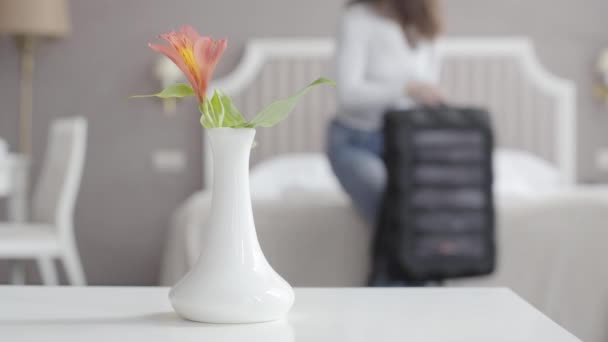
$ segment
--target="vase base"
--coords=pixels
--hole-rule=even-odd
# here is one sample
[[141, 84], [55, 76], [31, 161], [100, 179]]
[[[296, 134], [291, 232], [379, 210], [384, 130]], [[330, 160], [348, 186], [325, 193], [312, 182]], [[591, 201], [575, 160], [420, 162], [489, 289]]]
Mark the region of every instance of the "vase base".
[[281, 316], [273, 318], [261, 319], [263, 318], [251, 319], [238, 319], [228, 318], [222, 319], [218, 317], [210, 316], [191, 316], [183, 315], [178, 309], [174, 308], [174, 309], [179, 317], [185, 320], [198, 323], [215, 324], [258, 324], [279, 321], [285, 319], [286, 315]]
[[203, 288], [193, 293], [178, 285], [168, 293], [171, 304], [176, 313], [184, 319], [196, 322], [218, 324], [245, 324], [269, 322], [284, 319], [294, 303], [293, 289], [289, 286], [281, 288], [275, 288], [262, 291], [258, 294], [246, 293], [234, 293], [221, 295], [217, 293], [206, 292]]

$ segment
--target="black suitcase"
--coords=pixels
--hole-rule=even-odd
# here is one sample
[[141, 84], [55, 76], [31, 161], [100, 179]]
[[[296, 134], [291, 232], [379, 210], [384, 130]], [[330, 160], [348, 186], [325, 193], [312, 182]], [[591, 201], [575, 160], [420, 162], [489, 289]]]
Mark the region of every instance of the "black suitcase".
[[492, 186], [493, 181], [492, 162], [493, 138], [488, 112], [479, 109], [443, 107], [420, 108], [404, 111], [391, 111], [386, 114], [384, 130], [385, 140], [385, 158], [388, 179], [387, 187], [380, 210], [374, 250], [374, 264], [390, 265], [390, 279], [400, 281], [440, 281], [444, 279], [489, 274], [495, 268], [495, 219]]

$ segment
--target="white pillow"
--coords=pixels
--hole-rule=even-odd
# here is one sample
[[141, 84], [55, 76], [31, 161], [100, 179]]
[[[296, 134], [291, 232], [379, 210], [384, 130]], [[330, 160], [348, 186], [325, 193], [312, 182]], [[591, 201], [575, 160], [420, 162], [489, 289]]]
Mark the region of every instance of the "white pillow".
[[493, 165], [494, 169], [494, 191], [498, 194], [502, 194], [535, 195], [557, 189], [560, 185], [560, 175], [558, 169], [546, 161], [526, 151], [507, 149], [497, 149], [494, 153]]
[[289, 154], [272, 158], [259, 164], [252, 169], [250, 176], [250, 181], [252, 197], [258, 199], [272, 199], [281, 197], [292, 191], [325, 192], [334, 192], [340, 189], [327, 158], [324, 154], [316, 153], [304, 153], [300, 154]]
[[[324, 154], [316, 153], [303, 153], [301, 154], [289, 154], [272, 158], [261, 163], [252, 169], [250, 179], [252, 197], [258, 199], [277, 199], [285, 196], [293, 191], [304, 192], [337, 192], [341, 191], [327, 158]], [[557, 189], [560, 184], [560, 177], [559, 172], [554, 166], [529, 152], [509, 149], [497, 149], [494, 153], [493, 165], [494, 169], [494, 191], [499, 195], [504, 194], [530, 196], [536, 195]]]

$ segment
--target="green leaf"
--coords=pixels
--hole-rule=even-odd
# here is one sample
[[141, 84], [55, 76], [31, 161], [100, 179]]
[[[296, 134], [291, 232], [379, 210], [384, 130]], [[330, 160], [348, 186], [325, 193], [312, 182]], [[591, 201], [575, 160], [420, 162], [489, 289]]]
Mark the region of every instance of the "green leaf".
[[226, 127], [237, 128], [246, 127], [244, 126], [248, 123], [233, 103], [230, 97], [218, 90], [217, 89], [211, 99], [205, 99], [205, 101], [199, 105], [199, 110], [201, 113], [201, 124], [206, 128]]
[[319, 78], [292, 96], [272, 103], [261, 111], [255, 117], [247, 126], [250, 127], [270, 127], [285, 119], [293, 110], [302, 96], [304, 95], [313, 87], [324, 84], [335, 86], [336, 83], [326, 78]]
[[200, 121], [202, 126], [205, 128], [214, 128], [215, 126], [212, 117], [211, 118], [210, 108], [207, 101], [204, 102], [199, 104], [199, 112], [201, 113], [201, 117]]
[[190, 96], [195, 96], [195, 93], [192, 87], [189, 85], [181, 83], [177, 83], [179, 84], [174, 84], [167, 87], [160, 92], [155, 94], [145, 95], [139, 95], [131, 96], [130, 98], [156, 97], [165, 99], [168, 98], [180, 98]]
[[235, 128], [244, 127], [247, 123], [247, 121], [236, 107], [229, 96], [218, 90], [217, 89], [216, 93], [220, 98], [223, 105], [224, 111], [224, 127], [231, 127]]
[[226, 127], [224, 125], [225, 109], [218, 92], [215, 91], [213, 96], [209, 102], [211, 108], [213, 121], [217, 127]]

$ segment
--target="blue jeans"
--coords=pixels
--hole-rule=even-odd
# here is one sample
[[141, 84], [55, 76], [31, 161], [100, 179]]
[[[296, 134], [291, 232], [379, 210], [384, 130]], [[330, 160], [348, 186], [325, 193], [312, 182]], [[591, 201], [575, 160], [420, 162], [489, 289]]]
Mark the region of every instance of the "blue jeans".
[[356, 209], [364, 218], [367, 222], [375, 226], [379, 207], [386, 185], [386, 168], [382, 157], [384, 141], [382, 131], [363, 131], [352, 128], [334, 119], [329, 127], [327, 153], [333, 170], [343, 188], [350, 197]]
[[[378, 219], [378, 210], [387, 184], [387, 173], [383, 158], [384, 138], [382, 131], [375, 131], [371, 132], [354, 129], [334, 120], [329, 127], [327, 151], [332, 168], [342, 186], [352, 200], [356, 209], [372, 227], [376, 227]], [[369, 286], [424, 286], [429, 284], [425, 282], [404, 280], [397, 269], [397, 275], [393, 275], [393, 270], [386, 257], [374, 258], [373, 271], [369, 279]]]

